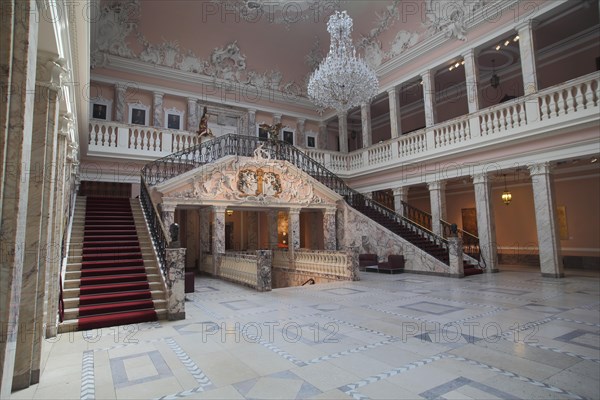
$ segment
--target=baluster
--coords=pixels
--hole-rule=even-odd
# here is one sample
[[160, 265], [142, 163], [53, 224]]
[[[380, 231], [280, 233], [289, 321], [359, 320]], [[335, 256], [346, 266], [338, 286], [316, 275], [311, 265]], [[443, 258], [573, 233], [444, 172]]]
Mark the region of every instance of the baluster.
[[510, 107], [511, 114], [511, 125], [510, 123], [511, 128], [513, 128], [520, 125], [518, 121], [518, 115], [517, 111], [518, 105], [516, 104]]
[[575, 111], [575, 95], [573, 95], [573, 88], [568, 88], [566, 91], [567, 98], [566, 101], [566, 114], [571, 113]]
[[493, 115], [492, 126], [492, 133], [497, 133], [499, 129], [498, 130], [499, 125], [498, 120], [498, 111], [495, 111], [491, 114]]
[[567, 111], [566, 102], [566, 90], [562, 90], [557, 93], [557, 115], [559, 116], [563, 116], [565, 115]]
[[557, 102], [556, 101], [555, 94], [551, 94], [549, 97], [549, 116], [552, 117], [557, 116], [558, 114]]
[[519, 104], [519, 126], [523, 126], [527, 124], [527, 121], [526, 116], [524, 103], [520, 103], [522, 104]]
[[585, 100], [585, 106], [584, 104], [585, 109], [587, 109], [593, 107], [594, 103], [594, 96], [593, 89], [592, 85], [593, 81], [584, 84], [584, 88], [585, 87], [583, 96]]
[[595, 97], [593, 98], [593, 102], [594, 106], [597, 106], [598, 105], [598, 101], [600, 97], [600, 79], [597, 79], [590, 82], [590, 87], [591, 89], [594, 85], [595, 83]]
[[486, 115], [487, 123], [486, 122], [487, 128], [487, 132], [486, 132], [488, 135], [492, 133], [493, 133], [492, 113]]
[[582, 89], [583, 83], [576, 85], [575, 90], [576, 90], [575, 97], [575, 111], [579, 111], [585, 108], [584, 107], [583, 101], [584, 97]]
[[549, 118], [548, 113], [549, 115], [548, 105], [547, 96], [541, 96], [540, 99], [540, 120], [544, 120], [545, 118]]

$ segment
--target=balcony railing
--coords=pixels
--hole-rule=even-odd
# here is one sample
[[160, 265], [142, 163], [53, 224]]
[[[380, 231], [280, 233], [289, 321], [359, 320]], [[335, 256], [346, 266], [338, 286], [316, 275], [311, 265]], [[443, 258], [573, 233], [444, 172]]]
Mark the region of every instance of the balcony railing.
[[[304, 149], [304, 153], [342, 178], [379, 171], [437, 155], [447, 155], [475, 145], [479, 148], [510, 140], [519, 135], [537, 136], [558, 127], [597, 120], [600, 112], [600, 72], [596, 72], [538, 92], [497, 105], [395, 138], [346, 154], [326, 150]], [[153, 160], [198, 144], [198, 138], [195, 133], [101, 121], [91, 119], [87, 154]]]

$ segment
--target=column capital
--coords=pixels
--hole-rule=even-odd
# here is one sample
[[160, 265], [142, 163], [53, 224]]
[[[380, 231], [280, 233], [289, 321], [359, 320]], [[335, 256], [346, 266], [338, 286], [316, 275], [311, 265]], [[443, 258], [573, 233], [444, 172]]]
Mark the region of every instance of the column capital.
[[257, 111], [256, 109], [247, 109], [247, 113], [249, 114], [253, 114], [255, 115]]
[[327, 207], [329, 208], [324, 208], [322, 211], [324, 215], [328, 216], [335, 215], [337, 211], [337, 208], [333, 207]]
[[273, 113], [273, 118], [275, 123], [276, 119], [279, 123], [282, 117], [282, 114], [280, 113]]
[[164, 212], [175, 212], [176, 206], [176, 204], [172, 203], [162, 203], [161, 206], [161, 211]]
[[475, 51], [477, 50], [474, 48], [470, 48], [465, 50], [460, 55], [464, 58], [474, 57], [478, 55], [479, 51]]
[[51, 56], [44, 53], [42, 60], [38, 59], [38, 63], [36, 67], [36, 84], [44, 86], [56, 91], [60, 89], [62, 82], [68, 79], [69, 71], [65, 66], [67, 61], [63, 58], [59, 58], [56, 56]]
[[325, 121], [319, 121], [318, 124], [319, 128], [326, 128], [326, 124], [327, 125]]
[[523, 30], [525, 29], [529, 30], [533, 30], [539, 23], [539, 21], [535, 19], [529, 19], [522, 21], [515, 24], [515, 28], [518, 32]]
[[489, 175], [488, 173], [477, 173], [479, 174], [475, 174], [472, 176], [474, 185], [475, 184], [485, 184], [489, 183], [490, 180]]
[[446, 185], [446, 181], [436, 181], [432, 182], [428, 182], [427, 184], [430, 191], [439, 190], [444, 190]]
[[288, 213], [291, 215], [299, 215], [300, 213], [301, 208], [293, 207], [288, 209]]
[[421, 71], [418, 75], [422, 77], [423, 78], [427, 76], [427, 77], [431, 77], [432, 73], [432, 70], [430, 69], [425, 70]]
[[541, 175], [548, 175], [552, 173], [553, 167], [549, 162], [543, 162], [541, 163], [537, 163], [528, 165], [528, 168], [530, 172], [530, 176]]
[[338, 112], [337, 115], [338, 119], [343, 119], [347, 118], [347, 111], [342, 111], [344, 112]]
[[392, 96], [398, 94], [400, 88], [397, 86], [395, 86], [387, 90], [388, 95]]
[[216, 206], [211, 206], [211, 208], [215, 213], [220, 214], [218, 213], [225, 214], [227, 207], [227, 206], [218, 205]]
[[305, 118], [297, 118], [297, 120], [296, 120], [298, 124], [303, 124], [307, 121], [306, 120]]
[[188, 104], [189, 103], [193, 103], [191, 102], [195, 103], [199, 101], [199, 99], [192, 97], [187, 97]]
[[128, 87], [129, 86], [124, 83], [120, 83], [118, 82], [114, 84], [115, 90], [118, 92], [122, 92], [126, 91]]
[[394, 196], [402, 196], [407, 194], [410, 187], [404, 186], [402, 187], [393, 188], [392, 191]]
[[160, 96], [160, 97], [164, 96], [165, 93], [163, 92], [157, 91], [153, 91], [153, 95], [156, 96]]

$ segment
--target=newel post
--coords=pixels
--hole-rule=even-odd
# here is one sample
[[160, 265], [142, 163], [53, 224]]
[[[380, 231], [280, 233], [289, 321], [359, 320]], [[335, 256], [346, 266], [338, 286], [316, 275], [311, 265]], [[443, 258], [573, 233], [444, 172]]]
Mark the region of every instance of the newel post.
[[170, 247], [165, 249], [166, 255], [167, 273], [166, 280], [168, 292], [167, 295], [167, 314], [168, 320], [178, 320], [185, 319], [185, 260], [186, 248], [180, 248], [178, 233], [179, 228], [177, 224], [170, 225], [170, 234], [172, 239]]

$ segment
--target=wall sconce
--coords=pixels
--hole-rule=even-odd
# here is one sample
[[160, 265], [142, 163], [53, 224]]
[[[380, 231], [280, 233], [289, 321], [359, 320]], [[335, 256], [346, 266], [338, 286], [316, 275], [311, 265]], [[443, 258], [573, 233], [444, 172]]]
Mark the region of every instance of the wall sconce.
[[234, 212], [233, 210], [229, 209], [226, 210], [226, 215], [228, 216], [232, 216]]
[[495, 89], [496, 88], [499, 86], [500, 82], [499, 76], [496, 74], [495, 69], [495, 59], [493, 59], [491, 60], [492, 64], [492, 70], [493, 68], [492, 75], [490, 81], [491, 86]]
[[510, 191], [507, 190], [506, 181], [506, 174], [504, 174], [504, 187], [505, 185], [504, 191], [501, 197], [505, 205], [509, 205], [512, 199], [512, 195]]

